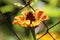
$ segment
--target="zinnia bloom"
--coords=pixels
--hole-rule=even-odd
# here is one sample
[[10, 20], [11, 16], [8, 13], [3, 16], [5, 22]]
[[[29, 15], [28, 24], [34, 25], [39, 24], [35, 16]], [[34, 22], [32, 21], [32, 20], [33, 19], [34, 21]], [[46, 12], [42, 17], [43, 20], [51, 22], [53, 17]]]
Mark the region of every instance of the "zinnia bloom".
[[43, 21], [48, 19], [48, 16], [46, 15], [45, 14], [43, 11], [34, 12], [32, 11], [25, 11], [24, 10], [23, 15], [19, 16], [16, 16], [14, 21], [13, 19], [13, 24], [17, 24], [24, 27], [33, 27], [37, 26]]

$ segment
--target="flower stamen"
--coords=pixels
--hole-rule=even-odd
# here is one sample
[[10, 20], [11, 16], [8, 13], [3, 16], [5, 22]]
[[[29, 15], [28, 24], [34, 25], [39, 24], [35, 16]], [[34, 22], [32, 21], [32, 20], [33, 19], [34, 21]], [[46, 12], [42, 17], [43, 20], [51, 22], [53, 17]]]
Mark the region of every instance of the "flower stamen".
[[35, 21], [35, 17], [34, 17], [32, 12], [31, 11], [29, 12], [28, 13], [26, 17], [26, 20], [30, 20], [30, 24], [32, 24], [32, 21]]

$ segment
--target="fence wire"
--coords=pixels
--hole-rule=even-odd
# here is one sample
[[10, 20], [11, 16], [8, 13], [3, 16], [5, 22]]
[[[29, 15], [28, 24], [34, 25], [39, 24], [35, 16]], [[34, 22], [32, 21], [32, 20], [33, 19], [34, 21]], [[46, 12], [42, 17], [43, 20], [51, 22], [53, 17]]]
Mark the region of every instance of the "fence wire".
[[[7, 18], [1, 11], [0, 9], [0, 14], [1, 14], [4, 20], [1, 21], [0, 26], [4, 25], [2, 24], [7, 24], [7, 25], [9, 28], [15, 35], [18, 39], [18, 40], [22, 40], [21, 37], [19, 37], [16, 33], [7, 22], [7, 21], [10, 17], [14, 15], [19, 11], [23, 9], [28, 6], [34, 11], [36, 10], [30, 5], [30, 2], [33, 0], [29, 0], [31, 1], [27, 2], [25, 6], [21, 8], [22, 7], [19, 7], [8, 15]], [[43, 23], [47, 29], [46, 32], [47, 33], [45, 33], [40, 37], [36, 40], [38, 40], [44, 36], [48, 33], [53, 39], [53, 40], [57, 40], [49, 33], [50, 28], [51, 30], [52, 28], [60, 23], [60, 21], [59, 21], [53, 25], [49, 28], [48, 27], [46, 23], [44, 21]], [[24, 2], [25, 4], [25, 1], [23, 0]]]

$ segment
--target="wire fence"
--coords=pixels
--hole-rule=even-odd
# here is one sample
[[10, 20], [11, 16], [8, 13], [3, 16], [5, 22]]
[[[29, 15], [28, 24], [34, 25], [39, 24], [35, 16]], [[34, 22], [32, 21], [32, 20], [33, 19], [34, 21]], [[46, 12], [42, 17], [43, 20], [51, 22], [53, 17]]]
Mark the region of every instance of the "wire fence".
[[[18, 7], [15, 11], [10, 13], [7, 17], [1, 12], [1, 11], [0, 9], [0, 14], [3, 18], [4, 20], [1, 21], [0, 26], [1, 26], [6, 23], [8, 27], [15, 35], [18, 39], [18, 40], [22, 40], [21, 37], [19, 37], [16, 33], [7, 22], [7, 18], [8, 19], [12, 16], [14, 15], [19, 11], [23, 9], [28, 6], [34, 11], [36, 10], [30, 5], [30, 2], [33, 0], [30, 0], [30, 1], [26, 3], [24, 0], [24, 3], [27, 4], [23, 7], [22, 8]], [[49, 28], [48, 27], [46, 23], [44, 21], [43, 23], [47, 29], [46, 32], [47, 33], [45, 33], [40, 37], [36, 40], [38, 40], [44, 36], [48, 33], [53, 39], [53, 40], [57, 40], [49, 33], [49, 30], [60, 23], [60, 21], [59, 21], [53, 25]]]

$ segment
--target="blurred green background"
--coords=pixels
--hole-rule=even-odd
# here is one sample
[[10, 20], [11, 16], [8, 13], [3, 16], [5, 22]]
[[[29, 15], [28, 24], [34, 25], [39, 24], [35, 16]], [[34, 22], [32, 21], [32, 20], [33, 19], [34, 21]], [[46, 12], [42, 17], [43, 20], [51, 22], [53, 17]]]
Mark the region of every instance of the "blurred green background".
[[[45, 22], [47, 23], [46, 24], [50, 27], [59, 21], [60, 21], [60, 0], [32, 0], [31, 5], [35, 10], [42, 10], [49, 16], [49, 20]], [[17, 26], [19, 25], [13, 25], [11, 24], [14, 17], [14, 16], [18, 15], [22, 15], [20, 13], [25, 10], [28, 9], [32, 9], [28, 6], [23, 9], [16, 12], [17, 13], [12, 16], [8, 18], [10, 19], [7, 19], [7, 22], [11, 27], [17, 34], [20, 38], [21, 36], [21, 39], [26, 40], [33, 40], [33, 39], [30, 32], [26, 32], [28, 31], [29, 31], [30, 30]], [[10, 13], [15, 12], [15, 9], [16, 11], [19, 6], [20, 8], [24, 6], [25, 4], [20, 2], [23, 2], [20, 0], [0, 0], [0, 9], [5, 16], [9, 16]], [[2, 22], [4, 19], [2, 15], [0, 13], [0, 24], [1, 24], [3, 25], [0, 25], [0, 40], [18, 40], [14, 34], [13, 32], [12, 34], [12, 32], [6, 23], [3, 24], [2, 23]], [[60, 34], [60, 24], [57, 25], [48, 31], [50, 32], [57, 33], [55, 34], [60, 35], [59, 32]], [[41, 32], [45, 32], [45, 28], [44, 30], [43, 28]], [[13, 4], [16, 3], [17, 3], [17, 5]], [[29, 0], [24, 0], [27, 1]], [[60, 39], [60, 36], [58, 36], [59, 37]], [[30, 33], [30, 37], [29, 35]], [[27, 31], [26, 31], [26, 30], [27, 30]]]

